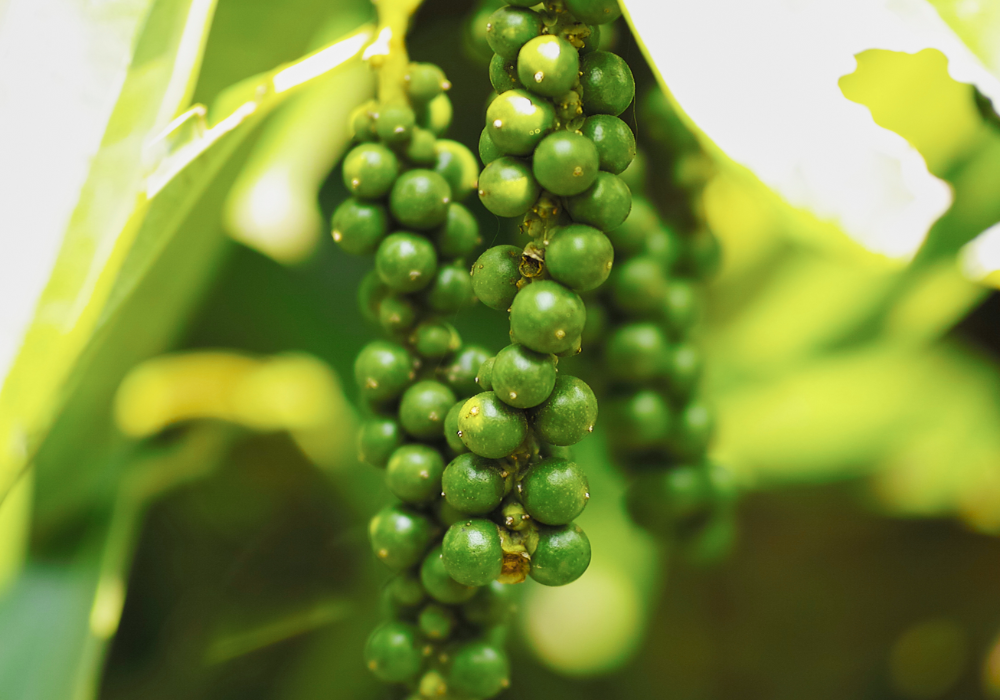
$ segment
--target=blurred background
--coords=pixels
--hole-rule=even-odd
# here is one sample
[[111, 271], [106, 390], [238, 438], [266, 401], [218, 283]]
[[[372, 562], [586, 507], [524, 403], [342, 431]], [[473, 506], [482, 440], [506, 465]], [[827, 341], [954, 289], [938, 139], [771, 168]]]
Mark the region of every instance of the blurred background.
[[[366, 520], [388, 498], [379, 473], [355, 460], [353, 358], [373, 334], [355, 299], [369, 262], [341, 254], [329, 236], [327, 220], [346, 195], [335, 165], [349, 143], [348, 114], [375, 94], [372, 73], [352, 57], [372, 35], [376, 13], [368, 0], [142, 0], [98, 5], [67, 0], [0, 0], [0, 284], [5, 300], [0, 330], [0, 591], [0, 699], [181, 698], [301, 699], [390, 697], [362, 665], [361, 647], [379, 617], [379, 589], [387, 576], [366, 542]], [[823, 181], [821, 153], [796, 148], [799, 166], [751, 120], [758, 113], [777, 124], [791, 116], [768, 95], [794, 92], [779, 66], [811, 66], [810, 58], [759, 50], [779, 67], [755, 77], [759, 100], [713, 107], [730, 86], [714, 80], [705, 55], [665, 65], [654, 42], [687, 31], [655, 0], [626, 3], [641, 37], [622, 18], [601, 38], [632, 63], [640, 97], [625, 114], [650, 162], [649, 196], [667, 211], [678, 182], [704, 181], [696, 206], [722, 243], [723, 259], [699, 333], [708, 358], [704, 390], [720, 416], [712, 455], [731, 469], [742, 489], [736, 537], [692, 554], [653, 540], [630, 524], [620, 502], [625, 479], [610, 466], [601, 427], [575, 450], [595, 495], [581, 522], [594, 544], [594, 563], [581, 580], [558, 590], [523, 584], [512, 642], [513, 698], [858, 699], [1000, 698], [1000, 297], [993, 291], [1000, 252], [1000, 119], [989, 102], [1000, 67], [1000, 7], [987, 2], [923, 2], [939, 38], [907, 53], [891, 37], [839, 65], [834, 96], [863, 117], [844, 153], [872, 134], [878, 167]], [[482, 36], [493, 1], [425, 0], [408, 39], [412, 58], [444, 67], [456, 116], [448, 136], [475, 150], [490, 89]], [[500, 317], [479, 306], [455, 319], [464, 340], [498, 350], [508, 337]], [[515, 241], [515, 230], [472, 202], [486, 245]], [[724, 66], [740, 59], [723, 42], [703, 47]], [[856, 190], [899, 181], [892, 198], [878, 190], [860, 206]], [[835, 153], [844, 132], [811, 140]], [[713, 15], [722, 38], [733, 24]], [[801, 176], [777, 175], [779, 161]]]

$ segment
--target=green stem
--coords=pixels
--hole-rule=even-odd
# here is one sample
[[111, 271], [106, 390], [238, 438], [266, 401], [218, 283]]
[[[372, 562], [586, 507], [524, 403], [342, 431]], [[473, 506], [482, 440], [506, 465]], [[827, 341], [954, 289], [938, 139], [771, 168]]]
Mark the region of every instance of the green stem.
[[411, 17], [421, 4], [423, 0], [377, 0], [376, 4], [379, 20], [379, 29], [375, 45], [378, 49], [368, 56], [372, 66], [379, 71], [378, 82], [378, 100], [383, 104], [406, 99], [405, 78], [409, 63], [409, 59], [405, 42], [405, 38]]

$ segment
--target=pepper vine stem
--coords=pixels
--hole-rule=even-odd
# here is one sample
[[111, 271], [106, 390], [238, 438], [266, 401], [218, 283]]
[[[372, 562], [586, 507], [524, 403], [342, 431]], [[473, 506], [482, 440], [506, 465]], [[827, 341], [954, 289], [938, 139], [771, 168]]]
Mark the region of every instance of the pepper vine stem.
[[376, 38], [364, 53], [363, 58], [378, 70], [378, 91], [379, 101], [384, 104], [398, 100], [406, 100], [405, 78], [409, 63], [409, 59], [405, 41], [406, 33], [412, 16], [424, 0], [372, 0], [376, 6], [379, 22], [379, 26]]

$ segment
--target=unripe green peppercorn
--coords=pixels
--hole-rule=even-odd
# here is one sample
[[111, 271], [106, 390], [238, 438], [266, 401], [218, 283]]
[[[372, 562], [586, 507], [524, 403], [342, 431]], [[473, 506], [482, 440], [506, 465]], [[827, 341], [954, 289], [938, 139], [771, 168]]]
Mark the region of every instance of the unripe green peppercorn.
[[545, 252], [545, 266], [552, 278], [576, 291], [586, 291], [597, 288], [608, 278], [612, 268], [614, 257], [614, 250], [610, 241], [601, 231], [589, 226], [576, 224], [559, 228], [552, 235]]
[[702, 371], [702, 354], [697, 346], [689, 342], [682, 342], [674, 346], [668, 360], [668, 384], [671, 394], [680, 398], [688, 396], [694, 388]]
[[448, 503], [459, 512], [468, 515], [485, 515], [499, 506], [504, 496], [505, 488], [505, 473], [500, 463], [496, 460], [483, 457], [470, 453], [464, 453], [452, 460], [447, 466], [442, 477], [442, 489]]
[[422, 668], [423, 658], [416, 631], [412, 625], [397, 621], [390, 621], [376, 628], [367, 640], [365, 651], [366, 666], [381, 680], [388, 683], [400, 683], [407, 682], [415, 678]]
[[408, 388], [401, 399], [399, 412], [400, 422], [407, 432], [417, 438], [430, 439], [443, 437], [444, 419], [448, 411], [456, 401], [454, 393], [445, 385], [433, 380], [423, 380]]
[[478, 192], [480, 200], [489, 211], [497, 216], [510, 217], [520, 216], [528, 212], [537, 200], [540, 193], [540, 189], [530, 167], [520, 159], [501, 157], [489, 163], [480, 175]]
[[452, 196], [451, 188], [446, 179], [439, 173], [424, 169], [414, 169], [404, 173], [396, 179], [390, 194], [390, 209], [394, 218], [406, 227], [418, 230], [432, 229], [445, 223]]
[[414, 127], [409, 140], [402, 149], [402, 153], [411, 164], [422, 166], [432, 166], [436, 159], [435, 147], [438, 141], [433, 133], [420, 127]]
[[473, 641], [463, 645], [454, 653], [448, 673], [448, 688], [463, 697], [476, 698], [484, 700], [494, 697], [510, 685], [509, 676], [509, 664], [502, 648], [484, 641]]
[[656, 260], [643, 256], [639, 256], [626, 261], [617, 266], [610, 284], [615, 305], [624, 311], [636, 314], [656, 314], [663, 306], [666, 300], [669, 283], [661, 267]]
[[605, 351], [605, 365], [611, 376], [617, 379], [640, 384], [663, 375], [667, 370], [671, 350], [660, 327], [653, 323], [632, 323], [617, 327], [608, 339]]
[[443, 72], [438, 66], [428, 63], [411, 63], [404, 78], [407, 91], [412, 101], [418, 104], [426, 104], [452, 86]]
[[491, 16], [487, 25], [486, 37], [490, 47], [496, 54], [508, 59], [516, 59], [519, 51], [524, 44], [541, 33], [543, 26], [542, 17], [532, 10], [524, 8], [502, 7], [494, 12]]
[[566, 0], [566, 8], [578, 19], [583, 23], [598, 25], [609, 23], [621, 16], [621, 11], [618, 4], [618, 0]]
[[343, 162], [343, 178], [345, 186], [354, 196], [363, 199], [378, 199], [388, 194], [399, 172], [399, 163], [393, 152], [381, 144], [368, 143], [357, 146], [346, 155]]
[[698, 401], [693, 401], [683, 408], [680, 414], [672, 440], [672, 449], [683, 458], [692, 459], [704, 454], [711, 438], [714, 426], [714, 418], [710, 409], [704, 404]]
[[409, 140], [416, 120], [413, 109], [407, 104], [401, 102], [380, 106], [376, 120], [375, 126], [379, 139], [386, 144], [402, 144]]
[[489, 134], [489, 127], [484, 127], [479, 139], [478, 148], [480, 159], [485, 166], [504, 155], [503, 152], [495, 144]]
[[559, 353], [571, 348], [582, 332], [585, 322], [585, 307], [578, 295], [557, 282], [542, 280], [528, 285], [518, 292], [511, 305], [510, 323], [512, 332], [517, 341], [537, 352], [548, 353]]
[[604, 231], [611, 231], [622, 225], [627, 219], [631, 210], [632, 202], [631, 191], [619, 177], [607, 172], [599, 172], [591, 186], [579, 194], [566, 199], [566, 207], [574, 221], [592, 226]]
[[387, 585], [390, 598], [397, 604], [406, 607], [414, 607], [425, 601], [426, 595], [418, 575], [413, 571], [404, 571], [393, 577]]
[[471, 586], [482, 586], [498, 578], [502, 568], [503, 554], [498, 527], [495, 523], [484, 519], [471, 519], [453, 524], [445, 534], [442, 545], [444, 567], [451, 577], [460, 583]]
[[461, 143], [445, 139], [436, 141], [434, 171], [441, 175], [449, 184], [453, 201], [459, 202], [465, 199], [476, 190], [479, 173], [479, 168], [475, 158], [471, 151]]
[[453, 114], [453, 107], [447, 95], [442, 93], [417, 111], [417, 124], [421, 127], [427, 129], [436, 136], [442, 135], [450, 126]]
[[697, 321], [700, 311], [699, 303], [700, 297], [695, 288], [690, 282], [683, 280], [673, 280], [669, 285], [666, 296], [664, 310], [664, 315], [671, 332], [678, 336], [687, 332]]
[[519, 344], [512, 344], [501, 350], [495, 358], [491, 374], [492, 389], [498, 398], [508, 404], [517, 408], [530, 408], [539, 404], [550, 395], [555, 384], [556, 376], [555, 358], [550, 353], [538, 353]]
[[517, 63], [518, 78], [524, 87], [534, 93], [551, 98], [560, 96], [569, 91], [577, 81], [580, 66], [579, 55], [576, 49], [566, 40], [553, 35], [536, 36], [523, 45], [518, 54]]
[[464, 257], [470, 254], [481, 242], [477, 220], [466, 207], [453, 202], [449, 207], [446, 221], [442, 226], [430, 232], [429, 236], [436, 246], [440, 257], [447, 260]]
[[377, 203], [361, 202], [353, 198], [348, 198], [336, 209], [332, 218], [332, 238], [346, 252], [357, 255], [368, 254], [375, 251], [388, 232], [389, 221], [388, 212], [384, 206]]
[[462, 606], [462, 614], [468, 622], [483, 627], [493, 627], [505, 623], [511, 616], [513, 612], [513, 605], [508, 592], [511, 587], [494, 580], [489, 584], [480, 588], [474, 597]]
[[484, 391], [492, 391], [492, 370], [496, 359], [492, 357], [482, 363], [476, 377], [476, 382], [480, 389]]
[[404, 437], [402, 428], [397, 420], [386, 418], [375, 418], [365, 421], [360, 427], [357, 437], [357, 445], [359, 460], [370, 465], [382, 468], [386, 466], [392, 453], [402, 445]]
[[644, 450], [664, 446], [670, 435], [673, 422], [673, 417], [669, 406], [662, 396], [651, 390], [642, 390], [613, 400], [608, 404], [607, 417], [609, 429], [608, 433], [613, 444], [633, 450]]
[[616, 116], [622, 113], [631, 103], [635, 94], [635, 85], [632, 73], [627, 63], [620, 57], [607, 51], [595, 51], [582, 57], [580, 82], [583, 88], [583, 106], [587, 114], [605, 114]]
[[680, 257], [682, 244], [677, 234], [671, 229], [665, 226], [657, 226], [646, 235], [640, 249], [642, 255], [653, 258], [668, 272], [672, 270]]
[[420, 561], [431, 542], [434, 526], [426, 516], [403, 506], [393, 505], [382, 509], [369, 523], [369, 535], [373, 551], [379, 559], [392, 569], [402, 569], [412, 566]]
[[370, 142], [377, 140], [377, 134], [375, 130], [375, 119], [378, 108], [378, 104], [374, 99], [354, 109], [349, 118], [352, 136], [356, 142]]
[[528, 514], [535, 520], [544, 524], [554, 526], [567, 524], [574, 520], [584, 509], [590, 497], [588, 481], [585, 474], [574, 462], [557, 459], [546, 459], [531, 467], [518, 485], [519, 498]]
[[370, 269], [363, 277], [358, 287], [358, 307], [362, 315], [368, 322], [375, 324], [380, 323], [380, 306], [383, 299], [393, 293], [381, 280], [374, 269]]
[[424, 559], [420, 569], [420, 579], [425, 589], [430, 597], [442, 603], [453, 605], [462, 603], [471, 599], [476, 593], [476, 587], [460, 584], [449, 575], [444, 566], [442, 547], [438, 545], [428, 553]]
[[628, 217], [622, 224], [613, 230], [607, 230], [606, 232], [613, 244], [616, 252], [621, 255], [634, 255], [642, 251], [647, 238], [659, 225], [659, 218], [654, 208], [645, 198], [636, 196], [632, 200], [632, 206]]
[[516, 60], [506, 59], [502, 56], [495, 53], [489, 64], [489, 75], [490, 81], [495, 91], [500, 94], [509, 90], [517, 89], [523, 87], [520, 82], [517, 76], [517, 64]]
[[404, 296], [385, 296], [379, 304], [379, 323], [387, 332], [392, 333], [402, 332], [413, 326], [418, 314], [418, 310], [411, 299]]
[[537, 181], [541, 186], [557, 195], [568, 196], [580, 194], [592, 185], [599, 171], [599, 160], [596, 148], [592, 141], [578, 133], [567, 131], [559, 131], [545, 137], [536, 147], [533, 158], [533, 172]]
[[496, 310], [507, 310], [518, 293], [516, 284], [521, 277], [520, 266], [522, 251], [515, 246], [504, 245], [491, 247], [484, 252], [472, 267], [471, 272], [472, 287], [475, 295], [484, 305]]
[[551, 104], [546, 100], [518, 88], [502, 93], [489, 105], [486, 116], [488, 133], [492, 141], [501, 152], [510, 155], [530, 155], [538, 144], [555, 125], [555, 113]]
[[554, 445], [567, 446], [575, 444], [592, 432], [598, 413], [597, 399], [588, 384], [577, 378], [567, 375], [560, 375], [557, 379], [553, 390], [547, 401], [528, 411], [537, 437]]
[[437, 312], [449, 314], [457, 312], [468, 307], [473, 303], [474, 295], [471, 277], [465, 267], [453, 264], [439, 266], [435, 275], [434, 280], [424, 294], [428, 307]]
[[572, 523], [558, 527], [543, 527], [539, 529], [538, 540], [535, 551], [531, 552], [531, 564], [530, 575], [535, 581], [548, 586], [560, 586], [573, 582], [581, 576], [589, 566], [591, 558], [591, 547], [588, 538], [579, 526]]
[[458, 400], [446, 414], [444, 425], [444, 436], [447, 443], [453, 454], [460, 455], [469, 451], [458, 435], [458, 419], [464, 401]]
[[483, 457], [500, 458], [508, 456], [523, 442], [527, 432], [527, 424], [523, 412], [510, 406], [499, 400], [493, 392], [489, 391], [475, 395], [466, 401], [459, 417], [460, 438], [472, 452]]
[[461, 339], [455, 328], [450, 324], [440, 321], [426, 322], [419, 324], [410, 337], [410, 341], [420, 356], [433, 360], [438, 360], [455, 351], [461, 347]]
[[394, 291], [407, 293], [417, 291], [426, 287], [433, 281], [437, 265], [436, 253], [434, 247], [426, 238], [408, 232], [397, 232], [391, 234], [384, 239], [376, 251], [375, 268], [380, 279]]
[[422, 444], [411, 444], [399, 447], [392, 455], [388, 463], [386, 475], [386, 485], [392, 493], [406, 503], [420, 505], [432, 503], [439, 496], [441, 488], [441, 478], [445, 468], [444, 461], [439, 452], [430, 446]]
[[375, 402], [381, 402], [396, 398], [412, 381], [415, 375], [413, 368], [414, 364], [413, 357], [401, 346], [384, 341], [373, 341], [364, 347], [355, 361], [355, 378], [363, 396]]
[[441, 376], [457, 396], [464, 397], [470, 396], [482, 390], [475, 380], [483, 363], [490, 359], [490, 354], [483, 347], [468, 345], [449, 360], [449, 364], [441, 370]]
[[635, 157], [637, 152], [635, 138], [633, 132], [625, 122], [614, 116], [603, 114], [597, 114], [587, 118], [581, 129], [582, 134], [593, 142], [598, 152], [601, 171], [609, 172], [617, 175], [626, 170]]
[[418, 618], [419, 628], [426, 637], [433, 640], [443, 640], [449, 637], [456, 624], [455, 614], [452, 610], [437, 603], [428, 603], [421, 611]]

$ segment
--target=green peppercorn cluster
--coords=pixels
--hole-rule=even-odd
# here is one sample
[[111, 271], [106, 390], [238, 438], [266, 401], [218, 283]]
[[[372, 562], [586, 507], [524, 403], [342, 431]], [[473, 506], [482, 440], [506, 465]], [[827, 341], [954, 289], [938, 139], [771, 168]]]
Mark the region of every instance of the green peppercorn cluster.
[[364, 653], [370, 671], [385, 682], [404, 685], [418, 697], [490, 698], [508, 685], [509, 669], [501, 638], [510, 607], [503, 585], [486, 581], [472, 585], [458, 582], [446, 571], [442, 555], [442, 535], [462, 515], [449, 508], [441, 495], [447, 461], [457, 453], [457, 427], [445, 428], [465, 400], [477, 391], [476, 374], [490, 353], [479, 347], [464, 345], [448, 318], [475, 302], [466, 258], [480, 242], [476, 220], [461, 202], [475, 191], [479, 168], [473, 154], [459, 143], [441, 138], [451, 119], [448, 83], [439, 67], [412, 63], [405, 74], [406, 99], [365, 105], [352, 118], [357, 145], [343, 158], [343, 181], [352, 196], [336, 209], [332, 223], [334, 240], [349, 254], [374, 254], [375, 265], [360, 287], [361, 309], [386, 335], [362, 348], [354, 369], [366, 418], [357, 434], [360, 460], [385, 470], [386, 485], [399, 502], [383, 509], [370, 521], [369, 536], [375, 555], [395, 573], [384, 591], [390, 619], [371, 634]]

